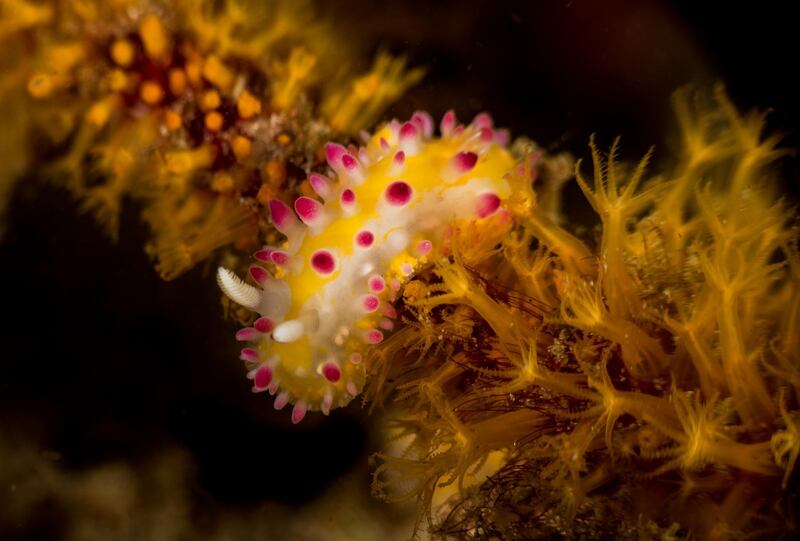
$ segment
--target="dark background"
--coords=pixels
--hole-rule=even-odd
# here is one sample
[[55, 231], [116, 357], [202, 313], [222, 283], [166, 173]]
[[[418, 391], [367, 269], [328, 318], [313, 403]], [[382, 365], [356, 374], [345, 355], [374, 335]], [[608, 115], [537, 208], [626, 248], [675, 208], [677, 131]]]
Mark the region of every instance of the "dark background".
[[[327, 418], [311, 413], [299, 427], [292, 426], [287, 411], [274, 412], [270, 400], [250, 393], [233, 336], [235, 325], [223, 321], [212, 268], [198, 268], [170, 284], [159, 280], [142, 250], [147, 235], [134, 206], [125, 207], [119, 244], [113, 245], [62, 191], [37, 182], [34, 173], [17, 188], [0, 254], [0, 282], [4, 286], [0, 335], [0, 437], [7, 447], [48, 454], [60, 471], [81, 473], [113, 461], [129, 463], [134, 471], [164, 449], [182, 448], [192, 465], [188, 483], [193, 518], [212, 522], [218, 509], [247, 510], [266, 501], [281, 501], [298, 510], [350, 470], [368, 484], [367, 456], [378, 446], [367, 417], [358, 403]], [[623, 155], [634, 159], [655, 143], [658, 163], [666, 163], [676, 147], [669, 95], [682, 84], [724, 82], [739, 108], [771, 108], [770, 127], [786, 132], [786, 144], [794, 149], [798, 144], [797, 19], [786, 2], [659, 2], [651, 0], [507, 2], [498, 0], [389, 3], [363, 0], [326, 2], [321, 12], [370, 53], [381, 47], [408, 54], [411, 64], [428, 66], [428, 76], [385, 115], [407, 117], [414, 109], [427, 109], [437, 117], [452, 107], [463, 121], [486, 109], [515, 135], [526, 134], [548, 148], [585, 156], [589, 134], [598, 131], [601, 144], [623, 135]], [[36, 519], [0, 526], [0, 538], [59, 538], [66, 519], [55, 501], [29, 515]], [[795, 154], [786, 161], [787, 190], [797, 194], [797, 159]], [[355, 64], [369, 65], [368, 55]]]

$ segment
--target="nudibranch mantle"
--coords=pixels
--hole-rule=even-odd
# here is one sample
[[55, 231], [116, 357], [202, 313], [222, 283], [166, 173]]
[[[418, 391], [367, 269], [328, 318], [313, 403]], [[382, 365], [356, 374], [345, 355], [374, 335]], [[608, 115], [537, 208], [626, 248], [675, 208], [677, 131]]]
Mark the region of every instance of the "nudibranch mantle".
[[509, 139], [507, 131], [494, 129], [489, 115], [480, 114], [467, 126], [457, 124], [453, 112], [445, 114], [440, 124], [441, 137], [433, 138], [433, 121], [427, 113], [418, 112], [407, 122], [391, 121], [371, 137], [364, 135], [365, 146], [347, 148], [330, 142], [325, 148], [331, 176], [312, 174], [308, 181], [319, 198], [299, 197], [292, 208], [277, 199], [270, 202], [272, 224], [288, 238], [282, 247], [265, 247], [254, 255], [261, 264], [251, 265], [249, 275], [260, 287], [250, 286], [225, 267], [218, 270], [218, 284], [232, 300], [260, 314], [253, 326], [238, 331], [237, 339], [251, 343], [240, 355], [249, 366], [254, 392], [269, 391], [275, 397], [276, 410], [293, 403], [292, 422], [299, 422], [310, 409], [328, 414], [331, 408], [345, 406], [360, 392], [366, 376], [361, 362], [363, 349], [381, 341], [394, 327], [397, 314], [392, 304], [398, 291], [419, 266], [445, 254], [444, 247], [454, 224], [486, 218], [503, 211], [501, 202], [512, 193], [508, 176], [516, 161], [505, 147]]

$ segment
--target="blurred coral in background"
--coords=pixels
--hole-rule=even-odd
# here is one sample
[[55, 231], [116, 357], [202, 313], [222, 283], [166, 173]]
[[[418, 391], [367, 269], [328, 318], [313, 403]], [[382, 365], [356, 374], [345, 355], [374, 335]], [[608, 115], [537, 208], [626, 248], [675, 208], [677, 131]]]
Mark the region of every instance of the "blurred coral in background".
[[[228, 0], [223, 2], [160, 2], [156, 0], [116, 0], [112, 2], [67, 0], [44, 3], [9, 0], [1, 5], [4, 21], [0, 38], [10, 54], [4, 84], [4, 106], [15, 116], [13, 139], [18, 150], [8, 149], [11, 165], [2, 184], [10, 187], [10, 175], [18, 174], [22, 163], [35, 161], [51, 178], [74, 194], [110, 236], [116, 238], [123, 197], [131, 196], [139, 200], [153, 236], [147, 246], [161, 276], [170, 281], [223, 246], [255, 246], [265, 203], [277, 194], [294, 190], [320, 160], [321, 145], [332, 137], [352, 135], [375, 122], [382, 110], [421, 78], [421, 69], [405, 70], [405, 60], [381, 53], [368, 73], [356, 76], [348, 64], [348, 47], [329, 25], [319, 22], [309, 2]], [[26, 138], [36, 137], [35, 151]]]
[[409, 537], [404, 511], [380, 509], [363, 489], [364, 478], [354, 472], [334, 482], [328, 490], [296, 511], [288, 503], [267, 502], [253, 509], [219, 506], [212, 516], [198, 516], [196, 499], [199, 488], [196, 483], [192, 457], [179, 447], [170, 447], [134, 465], [121, 461], [110, 462], [85, 471], [74, 471], [63, 467], [60, 456], [54, 452], [42, 453], [25, 446], [9, 446], [5, 438], [0, 445], [0, 480], [7, 491], [6, 505], [0, 511], [0, 525], [23, 524], [28, 526], [26, 539], [52, 537], [54, 526], [59, 527], [59, 539], [72, 540], [144, 539], [161, 540], [186, 539], [257, 539], [336, 540], [385, 538], [400, 539]]

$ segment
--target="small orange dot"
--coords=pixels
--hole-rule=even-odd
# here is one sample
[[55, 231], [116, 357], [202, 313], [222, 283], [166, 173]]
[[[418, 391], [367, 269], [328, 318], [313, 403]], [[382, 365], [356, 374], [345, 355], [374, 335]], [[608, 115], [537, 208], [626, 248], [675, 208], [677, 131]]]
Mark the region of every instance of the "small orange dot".
[[235, 75], [215, 54], [207, 58], [203, 66], [203, 75], [211, 84], [224, 91], [229, 91], [234, 84]]
[[125, 39], [117, 39], [112, 44], [110, 52], [112, 58], [117, 65], [124, 67], [129, 66], [133, 61], [135, 53], [134, 47], [131, 42]]
[[262, 107], [261, 102], [246, 90], [242, 92], [237, 101], [237, 109], [240, 117], [244, 119], [248, 119], [260, 113]]
[[262, 184], [256, 196], [257, 199], [261, 204], [265, 206], [269, 205], [270, 200], [274, 199], [277, 194], [276, 190], [267, 184]]
[[44, 98], [50, 96], [55, 89], [55, 85], [52, 77], [43, 73], [39, 73], [34, 75], [29, 79], [27, 87], [29, 94], [35, 98]]
[[291, 137], [287, 134], [286, 133], [282, 133], [277, 136], [276, 140], [279, 145], [284, 146], [288, 145], [291, 141]]
[[217, 132], [222, 129], [223, 125], [223, 116], [219, 112], [213, 111], [205, 115], [205, 125], [207, 130], [213, 132]]
[[108, 100], [101, 100], [90, 107], [87, 114], [87, 119], [89, 123], [99, 128], [105, 125], [109, 118], [111, 113], [111, 102]]
[[169, 72], [169, 85], [171, 93], [175, 96], [179, 96], [183, 94], [187, 85], [187, 80], [186, 75], [180, 68], [172, 68]]
[[201, 82], [201, 66], [197, 60], [189, 60], [185, 66], [186, 75], [193, 86], [198, 86]]
[[180, 129], [182, 126], [182, 119], [180, 115], [175, 111], [169, 110], [166, 114], [166, 125], [169, 130], [174, 131]]
[[160, 85], [153, 81], [146, 81], [141, 85], [140, 92], [140, 96], [143, 101], [149, 105], [155, 105], [161, 102], [164, 96], [164, 92]]
[[251, 140], [244, 136], [239, 135], [234, 138], [232, 144], [232, 149], [236, 157], [239, 161], [243, 160], [249, 156], [252, 150], [252, 144]]
[[200, 103], [201, 109], [205, 111], [210, 111], [219, 108], [221, 101], [219, 93], [215, 90], [209, 90], [202, 95]]
[[111, 71], [108, 78], [110, 90], [117, 92], [125, 90], [129, 85], [129, 79], [123, 70], [116, 68]]
[[234, 181], [230, 174], [224, 171], [219, 171], [212, 177], [211, 189], [219, 193], [230, 193], [234, 188]]

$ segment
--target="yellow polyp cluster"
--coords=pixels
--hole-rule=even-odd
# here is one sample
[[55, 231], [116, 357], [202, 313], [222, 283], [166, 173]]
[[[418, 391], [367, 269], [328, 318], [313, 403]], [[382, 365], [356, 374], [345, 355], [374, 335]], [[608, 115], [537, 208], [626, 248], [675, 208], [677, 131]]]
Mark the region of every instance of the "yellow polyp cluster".
[[334, 129], [347, 133], [354, 133], [375, 122], [388, 103], [393, 102], [409, 88], [421, 80], [425, 71], [419, 67], [406, 72], [406, 61], [402, 58], [394, 58], [384, 53], [377, 56], [371, 71], [357, 79], [349, 85], [344, 85], [326, 97], [322, 109]]
[[[354, 77], [348, 70], [345, 44], [314, 16], [313, 6], [308, 2], [233, 0], [192, 2], [180, 0], [51, 0], [38, 3], [9, 0], [1, 4], [0, 45], [13, 53], [5, 83], [24, 104], [19, 108], [27, 119], [15, 125], [43, 131], [52, 138], [36, 145], [48, 156], [47, 172], [70, 190], [96, 218], [110, 236], [117, 237], [118, 212], [125, 197], [135, 197], [144, 207], [153, 238], [147, 247], [163, 279], [175, 278], [222, 247], [252, 245], [256, 236], [271, 235], [267, 221], [254, 221], [242, 236], [234, 237], [226, 230], [203, 252], [191, 238], [195, 231], [169, 219], [188, 199], [224, 195], [242, 203], [241, 209], [220, 205], [232, 213], [225, 220], [237, 222], [241, 214], [261, 212], [260, 188], [293, 192], [311, 169], [321, 164], [320, 146], [338, 133], [352, 135], [378, 119], [376, 115], [418, 77], [399, 68], [378, 73], [393, 90], [369, 97], [370, 115], [333, 122], [334, 109], [318, 106], [307, 94], [329, 96], [351, 87]], [[135, 173], [116, 178], [122, 168], [112, 166], [123, 149], [113, 148], [121, 142]], [[279, 181], [261, 174], [269, 163], [278, 163], [285, 173]], [[185, 244], [195, 244], [195, 252], [189, 259], [169, 256]], [[206, 228], [213, 230], [212, 214], [206, 214]], [[228, 181], [220, 182], [219, 171], [226, 171]], [[170, 209], [162, 201], [179, 205]]]
[[[188, 199], [176, 201], [166, 197], [161, 199], [145, 211], [145, 219], [157, 226], [163, 227], [165, 231], [175, 231], [177, 226], [182, 234], [171, 236], [167, 232], [155, 242], [153, 248], [160, 255], [157, 269], [163, 278], [169, 280], [177, 277], [174, 270], [190, 268], [207, 257], [211, 253], [222, 247], [244, 239], [253, 238], [256, 227], [256, 219], [254, 210], [241, 204], [239, 200], [227, 190], [219, 190], [213, 191], [192, 193]], [[175, 213], [166, 218], [166, 212]], [[163, 224], [158, 220], [169, 220]]]
[[[673, 171], [648, 181], [649, 154], [636, 165], [620, 163], [618, 139], [605, 157], [592, 138], [593, 182], [578, 162], [575, 180], [600, 218], [594, 234], [579, 236], [538, 203], [557, 179], [540, 176], [507, 204], [513, 226], [498, 242], [475, 247], [473, 234], [452, 241], [453, 256], [416, 275], [403, 291], [397, 312], [406, 324], [368, 352], [366, 398], [375, 408], [386, 402], [394, 445], [378, 456], [373, 489], [388, 500], [417, 499], [430, 534], [444, 538], [469, 530], [498, 538], [552, 538], [564, 534], [588, 538], [640, 539], [681, 530], [697, 539], [769, 538], [786, 533], [780, 510], [792, 507], [792, 485], [800, 449], [797, 418], [800, 413], [800, 285], [797, 214], [780, 196], [772, 165], [781, 154], [776, 136], [762, 136], [763, 115], [740, 116], [719, 87], [708, 101], [685, 89], [674, 96], [685, 147]], [[530, 156], [536, 165], [517, 168], [527, 179], [549, 170], [546, 155]]]
[[276, 79], [272, 102], [274, 106], [282, 109], [290, 107], [295, 102], [310, 78], [317, 63], [317, 58], [304, 49], [299, 47], [292, 50], [288, 60], [285, 65], [278, 66], [278, 70], [282, 70], [285, 74], [285, 77]]

